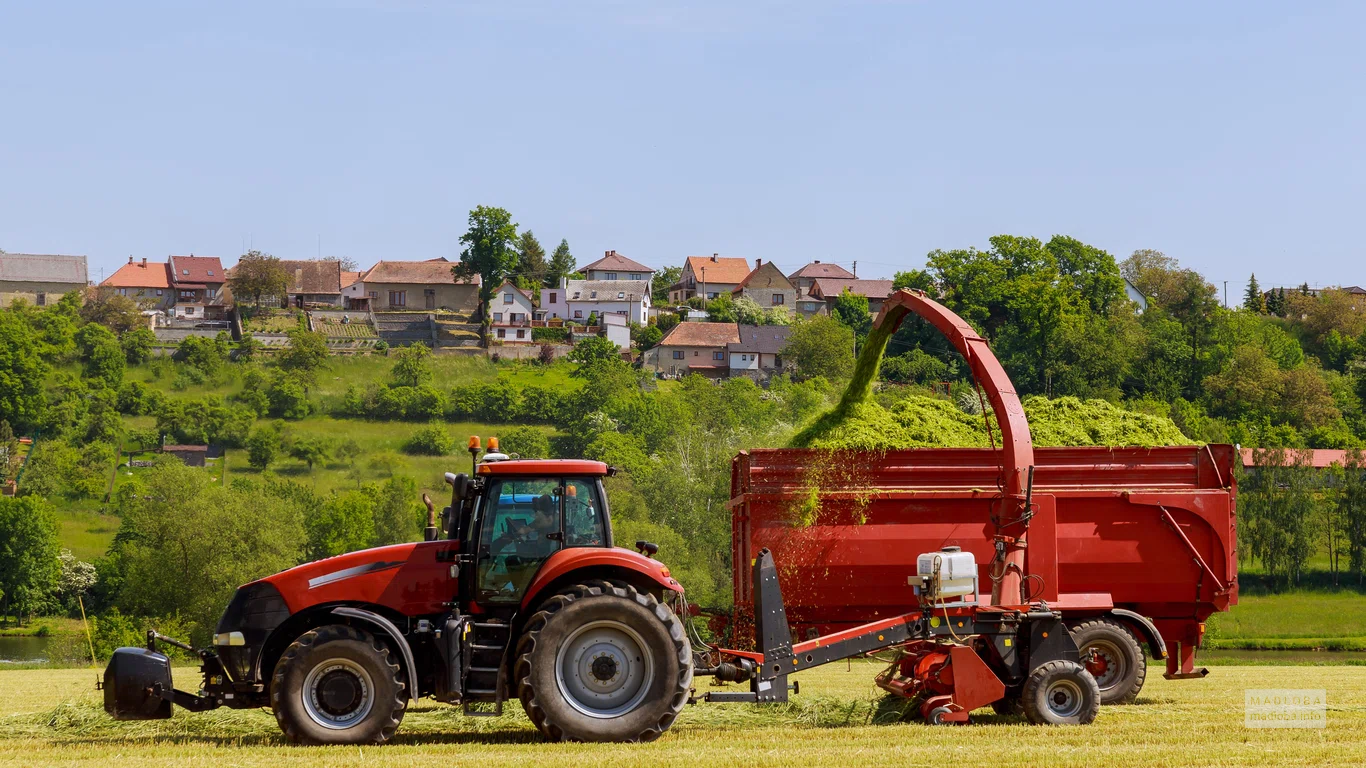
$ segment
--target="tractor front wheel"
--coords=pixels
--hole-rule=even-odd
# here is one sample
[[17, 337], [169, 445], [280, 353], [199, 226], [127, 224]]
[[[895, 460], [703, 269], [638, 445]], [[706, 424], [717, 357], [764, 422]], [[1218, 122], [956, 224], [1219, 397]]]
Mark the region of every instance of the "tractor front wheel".
[[400, 666], [389, 648], [370, 633], [346, 625], [327, 625], [305, 633], [292, 643], [276, 664], [271, 687], [271, 705], [279, 725], [289, 741], [302, 744], [378, 744], [389, 741], [406, 713], [407, 693]]
[[630, 586], [602, 581], [578, 585], [546, 600], [528, 621], [518, 644], [514, 674], [518, 694], [530, 719], [546, 737], [556, 741], [653, 741], [669, 728], [686, 702], [692, 680], [691, 649], [679, 618], [664, 604]]

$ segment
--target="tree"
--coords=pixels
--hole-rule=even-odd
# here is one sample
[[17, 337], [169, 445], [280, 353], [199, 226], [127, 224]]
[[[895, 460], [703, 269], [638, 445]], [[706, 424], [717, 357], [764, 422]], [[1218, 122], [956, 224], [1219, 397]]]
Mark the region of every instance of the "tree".
[[854, 332], [833, 317], [818, 314], [810, 319], [798, 321], [793, 325], [782, 353], [785, 362], [793, 366], [802, 378], [822, 377], [832, 381], [845, 380], [852, 374], [854, 363]]
[[374, 536], [371, 546], [380, 546], [414, 541], [421, 530], [418, 522], [425, 514], [425, 509], [421, 503], [417, 484], [412, 478], [399, 476], [390, 478], [383, 483], [369, 486], [369, 492], [372, 499]]
[[[443, 427], [433, 424], [418, 429], [403, 445], [403, 450], [407, 453], [415, 455], [442, 456], [449, 455], [455, 447], [455, 442]], [[392, 474], [392, 466], [388, 470]]]
[[87, 378], [101, 381], [109, 388], [117, 389], [123, 378], [126, 361], [124, 352], [113, 332], [101, 325], [90, 323], [81, 328], [76, 335], [76, 340], [84, 366], [84, 374]]
[[7, 421], [22, 434], [40, 422], [45, 406], [44, 383], [50, 367], [40, 358], [37, 340], [32, 328], [19, 316], [11, 312], [0, 312], [0, 419]]
[[258, 308], [263, 297], [281, 297], [285, 295], [290, 285], [290, 276], [277, 257], [256, 250], [252, 250], [241, 256], [232, 270], [232, 276], [228, 281], [234, 296], [240, 299], [251, 299]]
[[1266, 304], [1260, 287], [1254, 273], [1252, 274], [1245, 290], [1243, 307], [1248, 310], [1260, 314], [1265, 314], [1267, 310]]
[[490, 303], [507, 277], [517, 266], [518, 254], [512, 245], [517, 239], [517, 224], [512, 222], [510, 213], [504, 209], [480, 205], [469, 213], [469, 229], [459, 240], [465, 247], [461, 254], [461, 261], [451, 268], [455, 279], [480, 278], [479, 295], [482, 319], [481, 324], [482, 346], [489, 347], [491, 320]]
[[400, 387], [415, 387], [428, 383], [433, 377], [431, 366], [431, 350], [423, 344], [414, 344], [399, 349], [393, 356], [396, 360], [390, 371], [391, 386]]
[[277, 354], [277, 363], [281, 369], [295, 373], [304, 383], [311, 383], [318, 370], [326, 367], [330, 353], [326, 345], [326, 338], [322, 333], [309, 331], [300, 328], [288, 331], [289, 347]]
[[669, 289], [681, 279], [682, 267], [678, 266], [665, 266], [658, 270], [652, 277], [652, 304], [659, 306], [667, 305], [669, 301]]
[[329, 457], [330, 448], [327, 442], [322, 438], [311, 436], [297, 439], [290, 447], [290, 455], [294, 458], [305, 462], [310, 473], [314, 470], [314, 464], [325, 461]]
[[307, 533], [307, 554], [310, 559], [321, 559], [367, 548], [375, 538], [374, 501], [370, 494], [360, 491], [350, 491], [334, 494], [327, 498], [316, 514], [309, 517], [305, 522]]
[[518, 285], [524, 289], [539, 289], [544, 283], [548, 269], [545, 250], [529, 228], [521, 234], [518, 243], [518, 262], [516, 270], [519, 278]]
[[500, 449], [505, 453], [517, 455], [521, 458], [530, 459], [541, 459], [550, 458], [550, 444], [549, 439], [543, 430], [530, 426], [514, 426], [504, 428], [499, 431]]
[[924, 292], [932, 297], [937, 295], [933, 277], [927, 272], [923, 270], [912, 270], [908, 271], [898, 272], [894, 275], [893, 286], [894, 290], [910, 289]]
[[620, 359], [620, 354], [615, 343], [605, 337], [595, 336], [579, 340], [568, 355], [570, 361], [576, 363], [581, 371], [603, 361], [615, 361]]
[[735, 303], [729, 293], [722, 293], [707, 303], [706, 308], [709, 322], [720, 323], [738, 323], [739, 317]]
[[127, 364], [136, 365], [146, 361], [151, 357], [151, 352], [157, 340], [152, 330], [142, 327], [126, 331], [120, 340], [121, 345]]
[[135, 328], [146, 328], [147, 320], [141, 314], [141, 308], [136, 301], [131, 298], [117, 294], [110, 288], [100, 288], [95, 291], [92, 299], [80, 308], [79, 313], [80, 320], [87, 323], [97, 323], [118, 334], [122, 334]]
[[347, 438], [340, 443], [336, 450], [336, 456], [350, 466], [354, 468], [356, 458], [365, 452], [359, 442], [353, 438]]
[[549, 262], [547, 280], [548, 284], [553, 287], [558, 287], [563, 280], [576, 272], [576, 261], [571, 252], [566, 239], [562, 239], [561, 243], [556, 248]]
[[0, 613], [6, 622], [11, 613], [21, 620], [25, 614], [29, 613], [55, 588], [59, 572], [58, 523], [55, 508], [46, 500], [33, 495], [20, 498], [0, 496], [0, 598], [3, 602]]
[[282, 439], [279, 431], [270, 426], [262, 425], [252, 431], [247, 441], [248, 461], [251, 466], [262, 470], [267, 469], [277, 458], [282, 448]]
[[832, 308], [832, 316], [844, 325], [852, 330], [856, 338], [861, 342], [872, 329], [872, 317], [870, 313], [868, 298], [863, 295], [855, 294], [846, 287], [834, 300]]
[[110, 554], [122, 585], [116, 597], [117, 608], [137, 616], [178, 616], [193, 625], [192, 643], [206, 644], [224, 607], [238, 586], [300, 563], [304, 548], [303, 519], [313, 517], [312, 493], [293, 483], [234, 482], [228, 489], [217, 483], [202, 469], [184, 466], [175, 460], [160, 460], [147, 474], [118, 486], [111, 506], [122, 522]]

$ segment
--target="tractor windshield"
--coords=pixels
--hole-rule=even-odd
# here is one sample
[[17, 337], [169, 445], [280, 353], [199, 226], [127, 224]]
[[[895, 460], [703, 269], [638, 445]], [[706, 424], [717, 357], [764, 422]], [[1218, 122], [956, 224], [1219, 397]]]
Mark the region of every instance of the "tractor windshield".
[[543, 562], [563, 547], [597, 547], [606, 546], [604, 528], [595, 483], [581, 479], [550, 477], [512, 477], [493, 481], [485, 498], [479, 553], [479, 591], [481, 600], [487, 602], [517, 602]]

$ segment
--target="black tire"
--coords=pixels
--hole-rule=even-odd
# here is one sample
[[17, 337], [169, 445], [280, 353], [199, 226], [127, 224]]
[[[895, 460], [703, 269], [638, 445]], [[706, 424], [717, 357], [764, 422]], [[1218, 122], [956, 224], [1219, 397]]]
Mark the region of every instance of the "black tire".
[[950, 722], [944, 719], [946, 715], [950, 714], [952, 710], [947, 707], [940, 706], [931, 710], [927, 718], [927, 723], [933, 725], [946, 725]]
[[1025, 717], [1032, 723], [1038, 725], [1084, 725], [1092, 723], [1099, 712], [1099, 689], [1094, 678], [1080, 663], [1062, 660], [1052, 660], [1034, 669], [1025, 682], [1021, 696]]
[[1005, 697], [992, 703], [991, 706], [993, 710], [997, 715], [1018, 717], [1023, 716], [1023, 707], [1018, 691], [1012, 695], [1009, 691]]
[[545, 736], [553, 741], [652, 742], [671, 726], [687, 700], [692, 681], [691, 648], [679, 618], [664, 604], [626, 584], [595, 581], [573, 587], [544, 601], [527, 622], [517, 646], [513, 680], [528, 717]]
[[1134, 703], [1144, 684], [1147, 670], [1146, 655], [1137, 640], [1127, 628], [1117, 622], [1107, 619], [1100, 619], [1085, 622], [1071, 628], [1070, 633], [1084, 660], [1089, 649], [1094, 649], [1098, 657], [1095, 663], [1085, 665], [1095, 678], [1100, 690], [1102, 705]]
[[405, 713], [408, 697], [400, 666], [390, 649], [370, 633], [343, 625], [327, 625], [306, 632], [291, 644], [275, 666], [271, 688], [271, 705], [279, 725], [289, 741], [299, 744], [382, 744], [393, 736]]

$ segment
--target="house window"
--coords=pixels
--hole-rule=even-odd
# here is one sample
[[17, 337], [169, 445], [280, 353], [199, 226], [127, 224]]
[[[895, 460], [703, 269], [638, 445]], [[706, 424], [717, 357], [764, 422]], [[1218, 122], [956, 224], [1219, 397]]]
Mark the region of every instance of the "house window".
[[388, 301], [390, 306], [406, 306], [406, 291], [388, 291]]
[[377, 299], [378, 295], [377, 291], [369, 291], [368, 294], [369, 298], [373, 299]]
[[502, 322], [502, 312], [494, 312], [493, 315], [493, 322]]
[[35, 305], [41, 307], [46, 305], [46, 294], [43, 292], [38, 292], [35, 296]]
[[613, 281], [618, 279], [617, 273], [611, 272], [605, 274], [605, 280], [613, 280]]
[[707, 299], [715, 299], [719, 296], [717, 292], [707, 292]]
[[617, 296], [618, 300], [626, 298], [625, 297], [625, 293], [623, 292], [619, 292]]
[[699, 352], [696, 350], [694, 350], [693, 355], [695, 357], [699, 356]]
[[161, 289], [157, 289], [156, 291], [156, 295], [158, 296], [162, 296], [163, 294], [163, 290]]
[[680, 360], [684, 359], [685, 355], [683, 350], [674, 350], [672, 354], [673, 359]]
[[215, 273], [211, 270], [207, 270], [207, 276], [212, 277], [214, 274]]
[[597, 294], [596, 290], [592, 290], [594, 291], [590, 291], [590, 299], [595, 299], [597, 298]]
[[513, 304], [513, 293], [505, 293], [503, 297], [503, 304]]
[[549, 295], [549, 302], [547, 303], [553, 304], [557, 303], [557, 293], [551, 292]]
[[785, 295], [780, 293], [776, 293], [772, 295], [772, 305], [777, 306], [785, 304]]
[[505, 330], [500, 328], [496, 332], [497, 338], [505, 338]]
[[195, 313], [195, 308], [192, 306], [190, 306], [185, 308], [184, 312], [186, 316], [193, 316]]
[[629, 279], [634, 280], [640, 280], [642, 276], [638, 273], [631, 273], [629, 277]]
[[183, 269], [181, 273], [185, 276], [188, 276], [191, 272], [187, 269]]
[[574, 311], [574, 318], [578, 319], [583, 317], [582, 311], [581, 309], [577, 309], [575, 310]]
[[724, 353], [720, 351], [713, 351], [713, 361], [720, 361], [724, 360]]
[[519, 340], [525, 338], [525, 330], [519, 328], [516, 332], [516, 336]]

